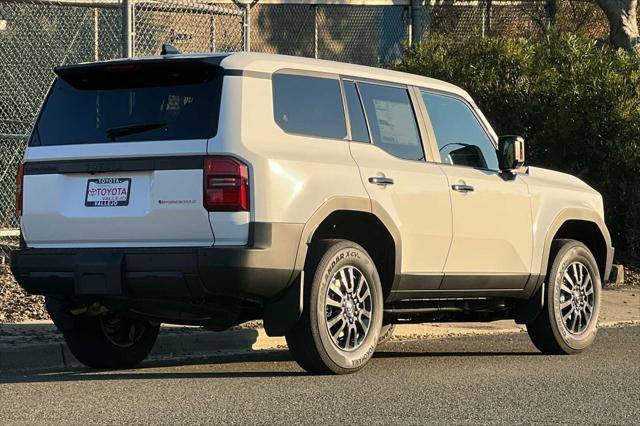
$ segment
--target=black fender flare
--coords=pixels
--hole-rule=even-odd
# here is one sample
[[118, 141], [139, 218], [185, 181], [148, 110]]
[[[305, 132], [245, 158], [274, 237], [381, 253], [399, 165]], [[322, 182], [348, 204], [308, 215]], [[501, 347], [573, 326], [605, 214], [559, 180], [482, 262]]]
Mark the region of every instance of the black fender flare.
[[393, 238], [395, 246], [395, 273], [392, 290], [398, 286], [400, 280], [401, 262], [401, 240], [400, 233], [389, 215], [379, 203], [363, 197], [331, 197], [316, 210], [304, 225], [295, 257], [294, 268], [289, 286], [277, 297], [265, 303], [263, 316], [265, 330], [269, 336], [283, 336], [297, 323], [302, 313], [304, 292], [304, 267], [310, 244], [317, 229], [332, 213], [339, 211], [353, 211], [374, 214], [387, 229]]

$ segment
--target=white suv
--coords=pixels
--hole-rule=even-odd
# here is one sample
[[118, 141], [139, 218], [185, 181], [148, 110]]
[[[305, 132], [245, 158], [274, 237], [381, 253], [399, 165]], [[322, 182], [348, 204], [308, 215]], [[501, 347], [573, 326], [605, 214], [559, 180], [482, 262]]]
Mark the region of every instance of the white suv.
[[253, 53], [185, 55], [179, 54], [60, 67], [29, 142], [18, 180], [18, 202], [23, 240], [11, 263], [18, 282], [30, 293], [46, 295], [48, 310], [79, 361], [97, 368], [131, 367], [143, 360], [152, 348], [161, 322], [200, 325], [219, 331], [251, 319], [261, 318], [269, 335], [284, 335], [294, 357], [305, 370], [317, 373], [350, 373], [366, 365], [381, 337], [389, 337], [394, 323], [442, 321], [488, 321], [510, 317], [526, 325], [534, 344], [545, 353], [576, 353], [592, 344], [596, 331], [601, 285], [610, 272], [613, 250], [604, 220], [602, 196], [573, 176], [533, 167], [523, 167], [524, 145], [521, 137], [498, 137], [468, 94], [458, 87], [436, 80], [392, 71], [317, 60]]

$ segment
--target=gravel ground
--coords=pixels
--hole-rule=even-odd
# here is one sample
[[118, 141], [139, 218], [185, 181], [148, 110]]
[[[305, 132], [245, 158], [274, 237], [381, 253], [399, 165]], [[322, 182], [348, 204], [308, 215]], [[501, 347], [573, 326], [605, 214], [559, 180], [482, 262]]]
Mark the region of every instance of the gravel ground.
[[[44, 306], [44, 299], [40, 296], [30, 296], [22, 290], [13, 277], [8, 267], [0, 265], [0, 323], [11, 323], [38, 320], [48, 320], [49, 318]], [[634, 268], [625, 268], [625, 281], [624, 286], [640, 287], [640, 269]], [[242, 328], [253, 328], [261, 326], [260, 322], [251, 322], [243, 325]]]
[[632, 267], [625, 267], [625, 280], [624, 285], [639, 287], [640, 287], [640, 268]]
[[18, 285], [7, 266], [0, 265], [0, 323], [9, 323], [38, 320], [47, 320], [49, 317], [44, 307], [44, 298], [41, 296], [30, 296]]

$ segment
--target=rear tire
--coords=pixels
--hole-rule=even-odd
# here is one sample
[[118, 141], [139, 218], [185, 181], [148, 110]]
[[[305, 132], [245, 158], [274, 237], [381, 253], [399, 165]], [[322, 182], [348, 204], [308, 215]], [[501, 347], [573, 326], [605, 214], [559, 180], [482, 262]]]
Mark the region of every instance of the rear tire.
[[378, 273], [372, 260], [365, 250], [356, 243], [345, 240], [322, 240], [311, 247], [305, 267], [304, 311], [301, 318], [294, 328], [285, 336], [291, 353], [300, 366], [308, 372], [318, 374], [346, 374], [358, 371], [368, 362], [376, 348], [382, 323], [383, 307], [383, 295]]
[[544, 308], [536, 318], [527, 324], [527, 331], [534, 345], [544, 354], [572, 354], [581, 352], [591, 346], [596, 336], [601, 294], [601, 281], [597, 264], [590, 250], [583, 243], [573, 240], [554, 240], [552, 244], [550, 266], [546, 281]]
[[89, 367], [97, 369], [123, 369], [135, 367], [146, 358], [152, 349], [158, 336], [160, 325], [138, 320], [130, 319], [108, 313], [95, 316], [79, 315], [72, 315], [65, 309], [64, 305], [56, 301], [47, 299], [47, 309], [53, 321], [62, 333], [71, 352], [77, 360]]

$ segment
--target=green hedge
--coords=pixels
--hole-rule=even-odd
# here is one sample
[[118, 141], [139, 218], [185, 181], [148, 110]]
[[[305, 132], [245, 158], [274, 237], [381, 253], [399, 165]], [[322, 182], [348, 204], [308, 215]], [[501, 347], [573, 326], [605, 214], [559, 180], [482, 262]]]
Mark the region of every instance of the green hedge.
[[640, 59], [598, 44], [591, 39], [569, 34], [562, 35], [550, 34], [543, 40], [473, 39], [464, 44], [453, 44], [441, 37], [433, 36], [426, 42], [407, 49], [401, 63], [394, 67], [400, 70], [444, 80], [460, 86], [470, 93], [499, 134], [521, 134], [527, 142], [527, 163], [566, 172], [578, 176], [603, 194], [608, 225], [617, 250], [617, 260], [638, 264], [640, 257]]

